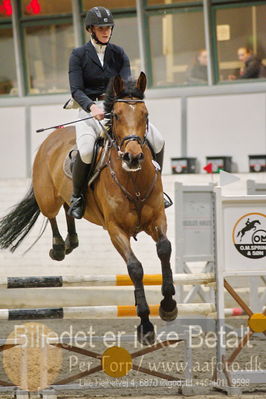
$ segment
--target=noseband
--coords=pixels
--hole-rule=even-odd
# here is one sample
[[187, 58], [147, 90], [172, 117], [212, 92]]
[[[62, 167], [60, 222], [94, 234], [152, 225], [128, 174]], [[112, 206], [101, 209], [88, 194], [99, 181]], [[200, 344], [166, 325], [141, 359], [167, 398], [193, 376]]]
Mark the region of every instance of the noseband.
[[[126, 141], [136, 141], [142, 146], [145, 144], [146, 140], [146, 131], [144, 136], [142, 139], [140, 136], [134, 135], [129, 135], [125, 137], [118, 143], [118, 139], [115, 135], [115, 133], [113, 130], [113, 138], [115, 141], [118, 151], [120, 151], [120, 150]], [[115, 103], [117, 102], [131, 104], [140, 103], [144, 103], [144, 100], [136, 99], [118, 99], [113, 102]], [[112, 119], [110, 120], [113, 120], [114, 114], [112, 111], [111, 116], [112, 114]], [[147, 122], [147, 127], [148, 125], [148, 120]], [[113, 122], [112, 125], [113, 127]]]

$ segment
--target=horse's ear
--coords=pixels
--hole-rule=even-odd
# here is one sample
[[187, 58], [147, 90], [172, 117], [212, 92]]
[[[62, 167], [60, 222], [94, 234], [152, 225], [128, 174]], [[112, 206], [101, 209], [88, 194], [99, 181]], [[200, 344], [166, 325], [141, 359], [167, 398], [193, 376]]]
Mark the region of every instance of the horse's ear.
[[121, 79], [120, 75], [116, 75], [118, 76], [115, 76], [113, 84], [113, 88], [116, 96], [119, 96], [121, 92], [122, 92], [124, 88], [124, 84], [122, 78]]
[[144, 93], [146, 88], [147, 83], [147, 79], [145, 73], [143, 72], [141, 72], [137, 81], [136, 86], [142, 93]]

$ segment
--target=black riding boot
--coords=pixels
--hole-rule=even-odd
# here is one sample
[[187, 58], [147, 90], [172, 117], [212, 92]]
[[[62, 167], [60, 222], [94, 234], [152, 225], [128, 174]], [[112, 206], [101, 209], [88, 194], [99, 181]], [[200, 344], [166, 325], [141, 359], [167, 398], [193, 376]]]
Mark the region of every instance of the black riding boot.
[[85, 207], [85, 186], [87, 182], [88, 175], [90, 170], [91, 164], [87, 164], [82, 161], [78, 151], [76, 158], [74, 162], [72, 171], [73, 187], [73, 193], [71, 198], [70, 207], [67, 214], [77, 219], [81, 219], [84, 213]]
[[[156, 162], [160, 165], [161, 174], [162, 172], [163, 167], [164, 151], [164, 145], [162, 149], [159, 153], [155, 154], [155, 158]], [[164, 207], [166, 208], [170, 207], [173, 203], [170, 197], [165, 193], [164, 194]]]

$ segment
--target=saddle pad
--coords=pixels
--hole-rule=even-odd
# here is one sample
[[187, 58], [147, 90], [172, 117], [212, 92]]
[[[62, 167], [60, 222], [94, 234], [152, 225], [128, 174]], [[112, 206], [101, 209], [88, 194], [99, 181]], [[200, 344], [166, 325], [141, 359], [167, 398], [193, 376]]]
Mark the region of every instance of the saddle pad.
[[77, 145], [75, 144], [68, 153], [64, 161], [63, 166], [63, 170], [65, 174], [68, 178], [72, 179], [71, 164], [74, 162], [78, 149], [77, 150]]
[[[109, 143], [108, 140], [105, 140], [103, 148], [101, 144], [99, 146], [100, 138], [96, 142], [94, 148], [94, 152], [90, 174], [88, 178], [88, 184], [91, 185], [96, 179], [100, 173], [102, 169], [106, 166], [106, 159], [109, 147]], [[77, 153], [78, 149], [76, 143], [68, 153], [64, 161], [63, 165], [63, 169], [64, 173], [68, 178], [72, 179], [71, 165], [74, 163]]]

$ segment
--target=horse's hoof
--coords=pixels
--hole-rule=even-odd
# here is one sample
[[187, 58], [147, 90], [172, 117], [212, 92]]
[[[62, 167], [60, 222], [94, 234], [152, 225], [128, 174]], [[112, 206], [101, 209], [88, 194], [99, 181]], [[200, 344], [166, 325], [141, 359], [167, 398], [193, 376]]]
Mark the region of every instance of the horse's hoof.
[[68, 234], [65, 241], [65, 253], [66, 255], [70, 254], [73, 250], [79, 246], [79, 243], [77, 234], [72, 234], [70, 235]]
[[141, 343], [143, 345], [150, 345], [154, 344], [155, 340], [155, 336], [154, 327], [152, 323], [148, 321], [147, 323], [141, 324], [137, 327], [137, 336], [139, 343]]
[[163, 306], [163, 301], [161, 301], [159, 309], [159, 315], [162, 320], [167, 321], [171, 321], [175, 320], [178, 314], [178, 310], [176, 305], [176, 301], [174, 299], [173, 302], [174, 306], [172, 310], [169, 311], [164, 309]]
[[52, 249], [49, 252], [49, 257], [50, 255], [51, 259], [58, 261], [62, 261], [65, 257], [65, 249], [64, 251], [60, 250], [56, 250]]

